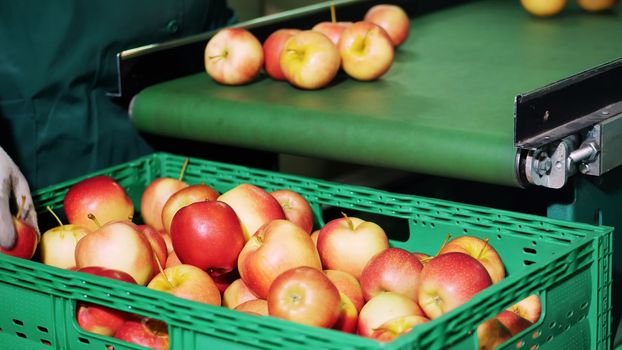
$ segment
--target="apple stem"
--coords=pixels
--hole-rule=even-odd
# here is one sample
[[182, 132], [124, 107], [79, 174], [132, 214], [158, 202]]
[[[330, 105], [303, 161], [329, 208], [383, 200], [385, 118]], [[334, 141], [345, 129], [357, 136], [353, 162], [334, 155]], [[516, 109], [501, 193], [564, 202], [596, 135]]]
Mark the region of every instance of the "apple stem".
[[332, 23], [336, 23], [336, 11], [334, 3], [334, 1], [331, 1], [330, 12], [331, 10], [331, 19]]
[[341, 212], [341, 213], [345, 219], [350, 229], [350, 230], [354, 231], [354, 226], [352, 220], [343, 212]]
[[57, 215], [55, 213], [50, 206], [46, 206], [46, 208], [53, 216], [59, 224], [61, 227], [64, 232], [64, 225]]
[[478, 261], [481, 257], [481, 256], [486, 249], [487, 248], [489, 239], [487, 238], [485, 239], [484, 240], [484, 244], [477, 256]]
[[88, 216], [88, 218], [94, 222], [98, 228], [101, 228], [101, 224], [99, 222], [96, 218], [94, 214], [90, 213], [86, 216]]
[[21, 217], [24, 210], [24, 209], [26, 198], [27, 197], [23, 196], [21, 198], [20, 206], [19, 204], [18, 210], [16, 216], [17, 219], [22, 220], [22, 218]]
[[429, 261], [433, 258], [439, 255], [440, 252], [448, 242], [449, 240], [452, 236], [452, 234], [447, 234], [442, 244], [437, 253], [433, 256], [431, 256], [421, 259], [422, 263], [426, 263]]
[[181, 181], [182, 181], [184, 175], [188, 164], [189, 160], [190, 159], [186, 158], [183, 163], [182, 168], [180, 172], [178, 180]]
[[166, 274], [156, 254], [154, 250], [152, 248], [152, 253], [157, 265], [160, 272], [161, 273], [162, 273], [170, 287], [170, 288], [174, 288], [174, 286], [172, 283], [172, 282]]

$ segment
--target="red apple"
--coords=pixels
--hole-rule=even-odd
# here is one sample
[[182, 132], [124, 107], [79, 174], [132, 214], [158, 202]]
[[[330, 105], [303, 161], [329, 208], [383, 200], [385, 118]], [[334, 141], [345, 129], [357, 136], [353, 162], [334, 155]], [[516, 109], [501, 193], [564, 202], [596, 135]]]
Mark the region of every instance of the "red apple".
[[506, 310], [504, 310], [496, 316], [496, 319], [504, 325], [508, 330], [512, 336], [513, 336], [530, 327], [533, 323], [527, 320], [513, 312]]
[[297, 192], [287, 189], [282, 189], [271, 192], [271, 195], [278, 201], [282, 208], [286, 219], [298, 225], [305, 231], [310, 234], [313, 229], [313, 211], [308, 201], [301, 195]]
[[401, 294], [393, 292], [383, 292], [370, 299], [363, 307], [360, 311], [357, 330], [357, 334], [367, 337], [371, 337], [375, 329], [389, 321], [401, 317], [414, 315], [419, 316], [425, 316], [424, 313], [415, 301]]
[[35, 253], [39, 240], [39, 235], [35, 228], [31, 226], [23, 220], [14, 217], [13, 220], [16, 236], [15, 242], [12, 248], [8, 249], [0, 248], [0, 253], [5, 254], [24, 259], [31, 259]]
[[325, 22], [321, 22], [315, 25], [311, 30], [317, 31], [323, 34], [329, 38], [333, 43], [336, 47], [338, 45], [342, 34], [344, 30], [352, 24], [352, 22], [331, 22], [327, 21]]
[[263, 225], [273, 220], [280, 219], [285, 219], [285, 215], [278, 201], [269, 193], [261, 188], [251, 184], [241, 184], [220, 195], [217, 200], [227, 203], [235, 212], [240, 220], [246, 241]]
[[257, 299], [259, 298], [249, 289], [241, 278], [234, 281], [227, 287], [223, 293], [222, 300], [222, 306], [233, 309], [239, 305], [247, 301]]
[[353, 24], [344, 30], [338, 47], [342, 62], [342, 66], [345, 72], [352, 78], [363, 81], [371, 81], [379, 78], [389, 70], [394, 60], [394, 48], [390, 38], [384, 30], [374, 23], [361, 21]]
[[178, 191], [189, 186], [184, 182], [177, 179], [165, 177], [161, 177], [151, 181], [144, 191], [141, 197], [141, 215], [144, 223], [152, 227], [158, 231], [164, 230], [164, 225], [162, 220], [163, 208], [166, 203], [171, 196]]
[[196, 184], [198, 185], [193, 185], [183, 188], [172, 194], [170, 198], [167, 200], [162, 209], [162, 219], [164, 230], [166, 233], [170, 234], [170, 228], [171, 222], [176, 212], [183, 207], [196, 202], [216, 200], [220, 194], [210, 186], [203, 184]]
[[274, 281], [270, 287], [267, 299], [269, 314], [272, 316], [307, 325], [329, 328], [337, 322], [340, 312], [340, 295], [337, 289], [321, 270], [305, 266], [300, 266], [281, 273]]
[[418, 288], [420, 283], [419, 278], [423, 266], [416, 256], [405, 250], [400, 248], [389, 248], [374, 256], [368, 263], [364, 269], [360, 278], [361, 285], [366, 301], [378, 294], [387, 291], [398, 292], [416, 301]]
[[165, 267], [168, 256], [166, 244], [163, 235], [150, 226], [145, 224], [137, 226], [138, 230], [146, 236], [151, 246], [153, 251], [152, 258], [152, 277], [159, 273], [160, 269]]
[[440, 249], [438, 255], [444, 254], [448, 252], [459, 252], [467, 254], [478, 260], [486, 269], [490, 275], [493, 283], [497, 283], [505, 277], [505, 270], [501, 258], [494, 248], [485, 240], [472, 236], [462, 236], [451, 240]]
[[292, 29], [284, 28], [277, 30], [268, 36], [268, 38], [263, 42], [264, 64], [264, 68], [267, 74], [272, 78], [276, 80], [286, 80], [280, 66], [280, 56], [285, 43], [291, 36], [300, 32], [298, 29]]
[[303, 89], [313, 90], [324, 87], [330, 83], [336, 75], [339, 70], [341, 61], [338, 50], [328, 37], [319, 32], [310, 30], [305, 30], [293, 36], [287, 40], [280, 57], [280, 66], [287, 81], [294, 86]]
[[208, 273], [193, 265], [182, 264], [166, 268], [152, 279], [147, 286], [149, 288], [169, 293], [181, 298], [217, 306], [221, 306], [221, 295], [215, 283]]
[[394, 46], [400, 46], [407, 38], [410, 31], [410, 21], [408, 16], [402, 8], [396, 5], [384, 4], [378, 4], [369, 9], [364, 18], [364, 20], [377, 24], [385, 30], [391, 39]]
[[434, 319], [461, 305], [471, 299], [475, 294], [491, 285], [492, 281], [487, 271], [479, 261], [467, 254], [456, 252], [439, 255], [430, 260], [422, 269], [420, 277], [420, 284], [418, 294], [418, 302], [428, 318]]
[[75, 255], [75, 249], [78, 241], [89, 233], [88, 229], [78, 226], [69, 224], [55, 227], [50, 229], [43, 233], [39, 247], [40, 253], [40, 260], [44, 264], [66, 269], [76, 266]]
[[228, 27], [221, 30], [210, 39], [205, 47], [204, 56], [205, 69], [209, 76], [218, 83], [229, 85], [238, 85], [245, 84], [253, 80], [259, 73], [263, 65], [264, 58], [262, 46], [258, 39], [251, 33], [247, 30], [242, 28]]
[[[128, 313], [106, 307], [88, 303], [79, 303], [77, 307], [77, 312], [76, 317], [78, 324], [81, 328], [90, 332], [106, 336], [113, 336], [115, 333], [129, 317]], [[135, 280], [128, 274], [121, 271], [95, 266], [90, 266], [83, 268], [77, 270], [81, 272], [136, 284]]]
[[344, 293], [340, 291], [340, 309], [339, 316], [332, 328], [343, 332], [350, 333], [355, 333], [357, 328], [358, 322], [358, 311], [356, 307], [348, 296]]
[[335, 270], [325, 270], [324, 272], [326, 275], [337, 288], [340, 292], [344, 294], [355, 307], [358, 314], [365, 303], [365, 300], [363, 295], [363, 291], [359, 282], [355, 277], [348, 273], [343, 271]]
[[301, 228], [287, 220], [275, 220], [263, 226], [249, 239], [239, 255], [238, 262], [238, 270], [243, 281], [259, 298], [266, 299], [270, 286], [280, 274], [295, 267], [304, 266], [315, 268], [321, 271], [322, 267], [318, 254], [308, 233], [304, 232]]
[[155, 350], [165, 350], [169, 349], [169, 338], [167, 326], [164, 322], [149, 318], [144, 317], [137, 319], [132, 319], [125, 322], [117, 331], [114, 336], [117, 339], [149, 348]]
[[[102, 175], [88, 178], [73, 185], [66, 194], [63, 201], [64, 209], [69, 223], [86, 228], [90, 231], [94, 231], [98, 229], [100, 225], [104, 225], [108, 222], [122, 220], [132, 220], [134, 213], [134, 207], [131, 199], [123, 188], [111, 177]], [[98, 224], [89, 218], [89, 214], [95, 215]]]
[[507, 309], [508, 310], [513, 312], [527, 320], [532, 323], [536, 323], [540, 318], [541, 314], [542, 306], [541, 300], [539, 296], [534, 294], [520, 301], [516, 304]]
[[411, 331], [413, 327], [427, 322], [430, 320], [424, 316], [414, 315], [408, 315], [395, 318], [386, 322], [374, 329], [370, 337], [371, 338], [383, 342], [389, 342], [400, 336], [405, 334]]
[[236, 306], [233, 310], [264, 316], [269, 316], [268, 304], [266, 300], [262, 299], [254, 299], [252, 300], [248, 300]]
[[237, 268], [226, 273], [222, 273], [217, 271], [208, 271], [208, 272], [214, 281], [221, 294], [236, 280], [240, 278]]
[[354, 217], [342, 217], [344, 218], [335, 219], [325, 224], [318, 235], [317, 248], [323, 265], [325, 269], [339, 270], [347, 272], [351, 274], [358, 279], [361, 275], [364, 268], [372, 257], [389, 247], [388, 239], [383, 229], [375, 223]]
[[173, 218], [171, 225], [171, 238], [175, 252], [182, 263], [194, 265], [204, 270], [220, 273], [228, 272], [236, 268], [238, 255], [245, 244], [244, 234], [237, 215], [228, 204], [218, 201], [204, 201], [191, 204], [180, 209]]
[[125, 272], [131, 275], [137, 283], [143, 285], [147, 283], [153, 274], [153, 251], [147, 237], [141, 233], [135, 224], [127, 220], [110, 222], [82, 238], [76, 246], [75, 253], [76, 264], [80, 268], [88, 266], [100, 266]]
[[478, 349], [495, 349], [512, 337], [509, 330], [496, 318], [493, 318], [486, 321], [477, 327]]

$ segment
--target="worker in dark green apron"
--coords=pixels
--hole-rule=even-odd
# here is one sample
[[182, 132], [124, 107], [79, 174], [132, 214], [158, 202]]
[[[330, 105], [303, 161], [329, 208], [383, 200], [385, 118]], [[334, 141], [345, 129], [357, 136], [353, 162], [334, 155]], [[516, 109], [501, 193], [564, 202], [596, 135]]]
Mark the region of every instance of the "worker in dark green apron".
[[31, 203], [27, 182], [35, 189], [88, 173], [98, 169], [130, 160], [153, 151], [131, 124], [126, 109], [114, 103], [106, 93], [117, 91], [116, 54], [123, 50], [191, 35], [227, 25], [233, 21], [233, 14], [224, 0], [184, 0], [172, 1], [150, 0], [94, 0], [90, 1], [68, 0], [41, 1], [31, 0], [2, 0], [0, 6], [0, 247], [13, 246], [14, 233], [9, 210], [9, 198], [16, 199], [26, 192]]

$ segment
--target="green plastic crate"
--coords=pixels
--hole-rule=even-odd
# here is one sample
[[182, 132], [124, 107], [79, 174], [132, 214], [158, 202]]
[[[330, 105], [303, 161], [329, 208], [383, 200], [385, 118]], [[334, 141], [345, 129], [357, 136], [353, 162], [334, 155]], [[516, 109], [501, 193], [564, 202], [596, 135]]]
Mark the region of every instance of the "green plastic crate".
[[[470, 302], [392, 342], [383, 344], [372, 340], [332, 330], [305, 326], [270, 317], [259, 317], [181, 299], [143, 287], [47, 266], [36, 262], [0, 255], [0, 344], [2, 349], [109, 349], [122, 350], [143, 348], [83, 331], [78, 327], [74, 315], [77, 301], [91, 302], [162, 320], [169, 324], [170, 348], [177, 350], [208, 349], [426, 349], [477, 349], [473, 330], [482, 322], [530, 294], [538, 293], [543, 301], [543, 316], [540, 321], [505, 343], [501, 349], [610, 349], [610, 333], [612, 228], [552, 220], [546, 218], [370, 189], [191, 158], [183, 180], [191, 184], [207, 183], [222, 193], [240, 183], [252, 183], [268, 190], [290, 188], [304, 195], [313, 207], [318, 226], [329, 220], [327, 213], [343, 211], [351, 216], [360, 216], [376, 220], [385, 228], [393, 246], [434, 254], [448, 232], [455, 236], [467, 234], [489, 239], [506, 264], [507, 278], [476, 295]], [[53, 222], [46, 223], [45, 206], [50, 206], [58, 213], [62, 213], [62, 198], [72, 184], [86, 177], [101, 174], [111, 175], [127, 190], [138, 209], [142, 190], [157, 176], [177, 177], [185, 158], [169, 154], [158, 153], [37, 191], [34, 196], [43, 231]]]

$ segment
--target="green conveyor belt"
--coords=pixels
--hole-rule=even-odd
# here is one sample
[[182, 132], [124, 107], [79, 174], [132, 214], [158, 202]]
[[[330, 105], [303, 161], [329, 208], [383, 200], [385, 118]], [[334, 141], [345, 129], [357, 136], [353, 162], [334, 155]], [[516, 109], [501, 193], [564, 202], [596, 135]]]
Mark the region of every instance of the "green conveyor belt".
[[199, 140], [271, 151], [330, 159], [506, 185], [516, 185], [515, 166], [515, 148], [513, 144], [513, 104], [515, 96], [622, 56], [622, 17], [619, 12], [597, 15], [584, 13], [575, 7], [552, 19], [535, 18], [525, 13], [517, 1], [502, 0], [478, 1], [413, 18], [409, 40], [398, 50], [394, 64], [388, 74], [374, 82], [358, 82], [341, 75], [331, 86], [319, 91], [298, 90], [283, 82], [275, 82], [263, 76], [251, 84], [240, 87], [220, 86], [202, 73], [151, 86], [137, 95], [132, 108], [133, 123], [142, 131], [185, 139]]

